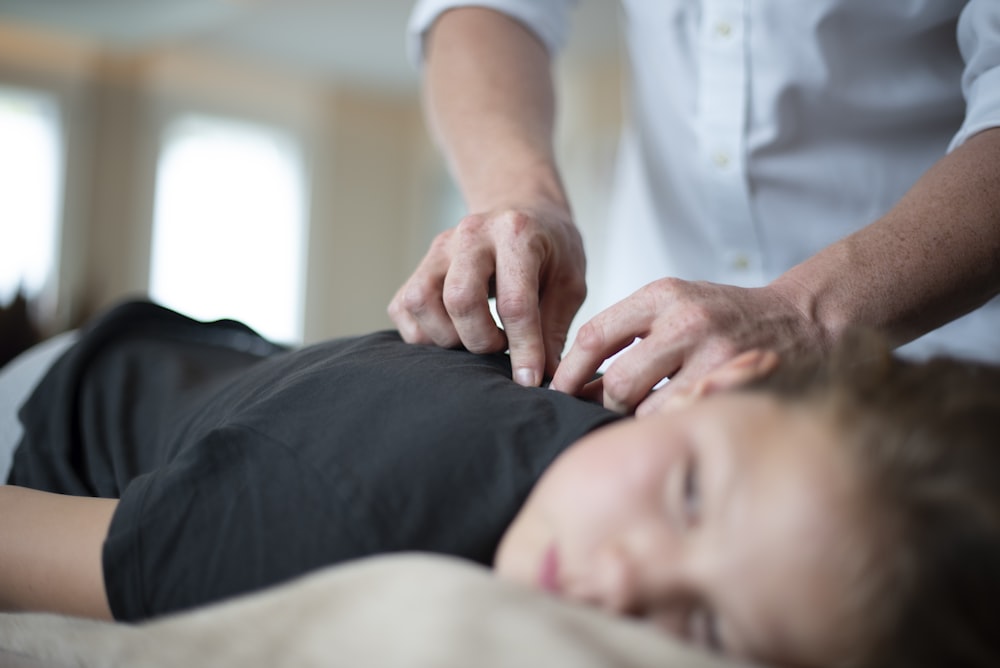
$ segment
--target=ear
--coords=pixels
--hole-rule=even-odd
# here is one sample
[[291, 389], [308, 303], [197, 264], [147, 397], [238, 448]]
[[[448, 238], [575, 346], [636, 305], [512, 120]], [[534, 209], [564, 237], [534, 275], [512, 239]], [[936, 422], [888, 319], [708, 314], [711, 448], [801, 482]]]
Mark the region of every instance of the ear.
[[[767, 375], [777, 367], [780, 359], [777, 353], [771, 350], [755, 349], [743, 353], [721, 364], [703, 376], [690, 387], [678, 387], [649, 409], [649, 412], [667, 411], [684, 408], [698, 399], [712, 394], [716, 392], [735, 388]], [[647, 402], [656, 398], [652, 397]]]
[[735, 388], [767, 375], [776, 368], [779, 362], [779, 356], [774, 351], [768, 350], [754, 349], [743, 353], [718, 366], [700, 379], [688, 394], [691, 399], [707, 396], [716, 392]]

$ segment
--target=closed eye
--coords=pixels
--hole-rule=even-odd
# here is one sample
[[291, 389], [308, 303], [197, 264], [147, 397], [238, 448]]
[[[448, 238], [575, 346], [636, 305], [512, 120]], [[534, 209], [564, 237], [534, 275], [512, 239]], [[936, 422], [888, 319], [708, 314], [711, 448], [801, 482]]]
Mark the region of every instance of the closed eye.
[[685, 527], [693, 527], [699, 523], [701, 515], [701, 494], [699, 474], [697, 463], [694, 457], [688, 457], [685, 462], [683, 476], [681, 505]]
[[698, 645], [715, 653], [724, 654], [725, 650], [720, 637], [717, 618], [713, 611], [706, 606], [698, 606], [691, 611], [688, 620], [687, 637]]

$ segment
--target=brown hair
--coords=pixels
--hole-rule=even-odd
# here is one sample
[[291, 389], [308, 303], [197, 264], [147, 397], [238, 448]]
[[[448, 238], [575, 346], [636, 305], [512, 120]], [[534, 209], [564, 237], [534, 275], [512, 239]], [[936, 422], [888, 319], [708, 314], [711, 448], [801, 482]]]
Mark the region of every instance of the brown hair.
[[882, 338], [867, 332], [853, 332], [830, 357], [783, 364], [771, 375], [745, 389], [769, 392], [785, 400], [820, 405], [844, 432], [873, 499], [871, 518], [884, 539], [873, 572], [876, 582], [867, 586], [860, 624], [871, 632], [847, 664], [875, 668], [982, 668], [1000, 666], [1000, 492], [1000, 367], [943, 358], [922, 362], [905, 361], [892, 355]]

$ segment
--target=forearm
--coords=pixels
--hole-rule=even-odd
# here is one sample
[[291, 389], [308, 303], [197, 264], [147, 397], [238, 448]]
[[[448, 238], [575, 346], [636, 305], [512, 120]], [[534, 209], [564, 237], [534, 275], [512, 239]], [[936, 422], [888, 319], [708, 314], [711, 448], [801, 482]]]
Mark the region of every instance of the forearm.
[[101, 557], [103, 544], [118, 500], [66, 496], [14, 486], [0, 486], [0, 610], [26, 610], [55, 612], [102, 618], [111, 618], [104, 587]]
[[568, 210], [568, 204], [555, 163], [552, 145], [555, 106], [550, 57], [544, 45], [525, 26], [495, 11], [479, 8], [465, 8], [448, 11], [437, 20], [428, 38], [424, 88], [426, 108], [432, 130], [444, 152], [472, 213], [519, 206], [534, 206], [541, 202]]
[[872, 326], [888, 334], [895, 343], [900, 345], [980, 306], [1000, 291], [1000, 128], [979, 133], [933, 166], [886, 216], [829, 247], [775, 280], [773, 286], [789, 296], [832, 344], [850, 325]]

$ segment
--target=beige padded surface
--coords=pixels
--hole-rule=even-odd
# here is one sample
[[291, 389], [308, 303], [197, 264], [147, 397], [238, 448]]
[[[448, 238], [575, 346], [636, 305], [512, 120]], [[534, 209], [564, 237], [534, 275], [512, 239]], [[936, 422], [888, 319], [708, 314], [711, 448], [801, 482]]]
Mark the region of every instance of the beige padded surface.
[[417, 555], [397, 555], [370, 559], [328, 569], [262, 593], [135, 627], [71, 619], [50, 615], [0, 614], [0, 648], [36, 658], [40, 663], [11, 664], [11, 668], [43, 668], [115, 666], [245, 668], [363, 666], [367, 668], [398, 666], [421, 668], [534, 666], [700, 668], [734, 668], [681, 646], [651, 629], [497, 580], [486, 570], [451, 558]]
[[41, 661], [33, 658], [10, 652], [0, 649], [0, 668], [71, 668], [64, 664], [60, 664]]

